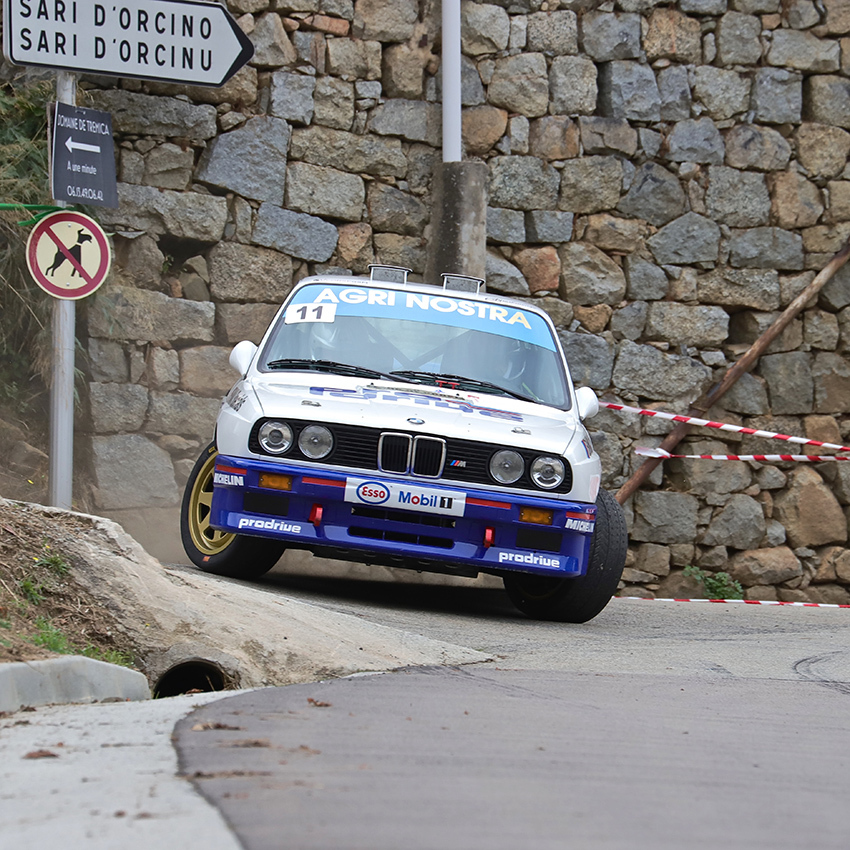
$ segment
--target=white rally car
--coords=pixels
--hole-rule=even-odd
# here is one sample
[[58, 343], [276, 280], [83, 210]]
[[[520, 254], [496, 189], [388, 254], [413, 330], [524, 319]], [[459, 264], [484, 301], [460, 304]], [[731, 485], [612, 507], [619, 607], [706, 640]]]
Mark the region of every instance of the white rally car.
[[527, 616], [583, 623], [601, 612], [618, 587], [627, 549], [626, 525], [620, 505], [600, 487], [600, 460], [581, 421], [599, 409], [593, 390], [573, 387], [559, 340], [547, 313], [526, 303], [478, 292], [480, 280], [444, 274], [444, 288], [408, 283], [406, 270], [373, 265], [370, 278], [325, 275], [306, 278], [293, 289], [258, 346], [244, 340], [233, 349], [231, 363], [241, 376], [222, 402], [213, 441], [198, 460], [186, 486], [181, 515], [182, 539], [189, 558], [205, 572], [251, 579], [271, 569], [285, 548], [303, 548], [319, 556], [473, 577], [482, 572], [501, 576], [510, 598]]

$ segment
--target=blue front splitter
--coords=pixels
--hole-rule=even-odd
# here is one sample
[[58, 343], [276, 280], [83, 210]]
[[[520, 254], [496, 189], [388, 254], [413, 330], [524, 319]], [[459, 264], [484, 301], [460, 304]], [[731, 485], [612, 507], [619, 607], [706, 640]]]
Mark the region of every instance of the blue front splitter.
[[[363, 472], [342, 473], [331, 468], [307, 467], [221, 455], [217, 456], [210, 521], [211, 527], [224, 531], [276, 539], [290, 546], [327, 554], [333, 549], [350, 559], [427, 569], [427, 561], [439, 566], [490, 571], [516, 571], [573, 578], [586, 572], [596, 512], [595, 505], [582, 502], [536, 498], [521, 492], [481, 490]], [[554, 512], [551, 526], [525, 522], [520, 519], [521, 508], [541, 508]], [[285, 491], [260, 486], [261, 474], [291, 477], [291, 489]]]

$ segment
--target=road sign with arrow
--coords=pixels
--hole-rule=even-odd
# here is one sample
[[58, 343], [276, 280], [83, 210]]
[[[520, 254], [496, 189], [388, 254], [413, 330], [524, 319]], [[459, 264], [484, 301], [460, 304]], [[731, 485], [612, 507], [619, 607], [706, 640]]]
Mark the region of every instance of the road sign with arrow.
[[74, 204], [84, 204], [116, 208], [118, 204], [114, 151], [110, 113], [57, 102], [53, 126], [53, 138], [51, 162], [51, 191], [54, 199]]
[[222, 4], [193, 0], [124, 0], [119, 4], [93, 0], [3, 0], [3, 47], [6, 57], [14, 64], [46, 67], [73, 72], [136, 78], [197, 85], [221, 86], [253, 56], [254, 46]]

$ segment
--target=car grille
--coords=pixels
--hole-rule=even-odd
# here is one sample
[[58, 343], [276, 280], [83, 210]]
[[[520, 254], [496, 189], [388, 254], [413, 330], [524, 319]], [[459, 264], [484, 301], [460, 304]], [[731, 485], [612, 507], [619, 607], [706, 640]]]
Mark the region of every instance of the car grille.
[[388, 433], [380, 435], [378, 448], [379, 468], [383, 471], [402, 473], [408, 472], [412, 447], [412, 439], [409, 435]]
[[[489, 463], [493, 453], [508, 446], [489, 443], [419, 434], [414, 432], [391, 431], [345, 424], [319, 423], [287, 419], [294, 432], [294, 445], [283, 458], [304, 459], [297, 447], [298, 436], [303, 428], [311, 424], [324, 424], [334, 435], [334, 448], [327, 457], [312, 462], [371, 472], [385, 472], [466, 484], [496, 485], [489, 474]], [[566, 493], [572, 489], [572, 470], [565, 460], [566, 471], [565, 478], [559, 487], [549, 491], [542, 491], [531, 482], [528, 472], [532, 462], [541, 452], [513, 448], [521, 455], [525, 462], [525, 474], [512, 485], [498, 485], [505, 489], [523, 489], [537, 492]], [[256, 421], [249, 438], [249, 451], [258, 454], [265, 454], [256, 436], [262, 424], [268, 420], [264, 418]]]
[[383, 472], [410, 473], [418, 477], [438, 478], [442, 474], [446, 450], [446, 440], [420, 435], [414, 436], [404, 433], [394, 433], [386, 432], [381, 434], [378, 444], [378, 469]]

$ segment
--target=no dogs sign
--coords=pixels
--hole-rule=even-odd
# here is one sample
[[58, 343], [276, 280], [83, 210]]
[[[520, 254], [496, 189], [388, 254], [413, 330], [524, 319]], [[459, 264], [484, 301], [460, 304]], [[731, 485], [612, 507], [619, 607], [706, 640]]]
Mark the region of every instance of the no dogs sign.
[[91, 218], [79, 212], [68, 211], [54, 213], [44, 217], [34, 226], [27, 243], [26, 256], [28, 268], [38, 286], [54, 297], [67, 300], [77, 300], [92, 294], [105, 280], [111, 264], [111, 251], [106, 235], [99, 225]]

